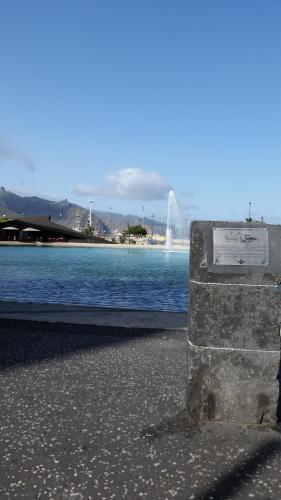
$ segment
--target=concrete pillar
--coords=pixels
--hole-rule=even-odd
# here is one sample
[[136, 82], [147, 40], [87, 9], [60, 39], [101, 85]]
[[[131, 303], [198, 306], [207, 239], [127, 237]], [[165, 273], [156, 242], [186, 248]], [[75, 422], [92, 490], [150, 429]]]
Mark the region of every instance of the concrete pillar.
[[279, 392], [281, 305], [281, 292], [278, 286], [281, 281], [281, 226], [276, 226], [257, 223], [194, 221], [191, 228], [189, 321], [187, 396], [187, 410], [191, 421], [198, 423], [209, 421], [223, 421], [249, 423], [275, 422], [280, 419]]

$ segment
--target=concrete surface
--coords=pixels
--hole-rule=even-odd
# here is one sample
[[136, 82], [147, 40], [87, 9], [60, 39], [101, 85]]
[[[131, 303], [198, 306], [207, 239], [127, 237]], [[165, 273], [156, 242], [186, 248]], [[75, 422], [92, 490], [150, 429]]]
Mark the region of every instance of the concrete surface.
[[0, 499], [123, 500], [163, 500], [260, 499], [267, 500], [280, 499], [281, 438], [279, 433], [262, 425], [249, 427], [238, 425], [209, 424], [202, 427], [191, 427], [187, 421], [185, 407], [186, 332], [120, 328], [85, 325], [58, 324], [9, 320], [0, 320], [0, 453]]
[[40, 304], [12, 302], [0, 301], [0, 318], [13, 319], [18, 319], [58, 323], [70, 323], [111, 326], [149, 328], [174, 329], [187, 329], [187, 313], [163, 311], [149, 311], [107, 308], [89, 307], [72, 305]]
[[[258, 423], [262, 418], [273, 423], [280, 418], [280, 339], [281, 317], [281, 294], [277, 286], [281, 281], [281, 262], [280, 258], [281, 238], [281, 226], [272, 226], [260, 223], [222, 222], [201, 221], [192, 223], [191, 234], [189, 323], [189, 361], [187, 386], [188, 396], [188, 410], [193, 419], [200, 421], [223, 420], [250, 423]], [[268, 229], [269, 245], [269, 266], [213, 265], [213, 229], [218, 227], [235, 228], [264, 228]]]

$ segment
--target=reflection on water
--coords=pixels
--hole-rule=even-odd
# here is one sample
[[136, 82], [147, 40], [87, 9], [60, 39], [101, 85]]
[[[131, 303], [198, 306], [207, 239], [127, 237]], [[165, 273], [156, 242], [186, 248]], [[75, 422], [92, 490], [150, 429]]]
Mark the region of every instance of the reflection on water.
[[184, 252], [167, 252], [163, 250], [92, 248], [66, 248], [0, 247], [0, 300], [12, 300], [29, 302], [74, 304], [141, 309], [152, 309], [178, 311], [187, 311], [188, 277], [188, 254]]

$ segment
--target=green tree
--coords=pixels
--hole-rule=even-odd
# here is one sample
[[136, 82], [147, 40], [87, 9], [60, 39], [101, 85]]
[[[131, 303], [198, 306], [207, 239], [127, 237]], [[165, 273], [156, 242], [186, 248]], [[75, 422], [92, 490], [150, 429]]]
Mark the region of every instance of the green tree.
[[120, 236], [119, 240], [121, 244], [125, 244], [127, 239], [128, 235], [127, 231], [123, 231], [121, 236]]
[[82, 232], [90, 237], [93, 237], [95, 235], [95, 231], [94, 230], [91, 226], [87, 225], [82, 231]]
[[134, 226], [128, 226], [128, 229], [123, 231], [121, 236], [120, 237], [120, 243], [126, 243], [127, 240], [134, 236], [135, 237], [147, 236], [147, 232], [146, 228], [141, 225], [136, 225]]
[[139, 224], [138, 225], [130, 226], [129, 226], [127, 231], [126, 231], [128, 235], [139, 237], [142, 236], [147, 236], [147, 232], [146, 228]]

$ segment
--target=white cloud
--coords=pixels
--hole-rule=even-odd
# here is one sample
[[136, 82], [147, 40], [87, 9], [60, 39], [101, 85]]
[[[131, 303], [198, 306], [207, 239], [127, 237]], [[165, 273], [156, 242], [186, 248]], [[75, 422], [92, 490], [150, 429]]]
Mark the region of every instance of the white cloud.
[[99, 196], [129, 199], [140, 200], [144, 201], [149, 200], [156, 200], [165, 199], [167, 192], [172, 188], [159, 173], [154, 171], [147, 171], [137, 168], [124, 168], [113, 174], [108, 174], [106, 177], [106, 185], [102, 188], [97, 188], [79, 184], [73, 188], [73, 193], [83, 196]]
[[34, 171], [34, 164], [32, 159], [24, 152], [20, 148], [13, 144], [12, 144], [2, 137], [0, 135], [0, 160], [9, 161], [13, 161], [21, 163], [24, 167], [31, 171]]

